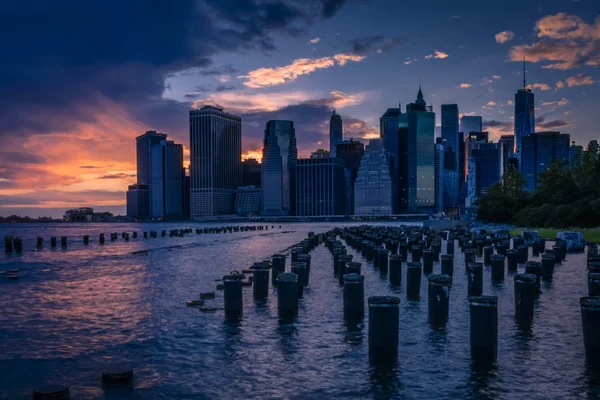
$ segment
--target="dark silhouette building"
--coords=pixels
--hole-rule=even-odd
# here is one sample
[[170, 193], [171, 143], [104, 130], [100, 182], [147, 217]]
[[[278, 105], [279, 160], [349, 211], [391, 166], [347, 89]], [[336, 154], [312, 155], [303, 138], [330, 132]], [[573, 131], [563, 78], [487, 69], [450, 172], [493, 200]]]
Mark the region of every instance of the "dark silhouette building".
[[365, 148], [363, 143], [351, 139], [348, 141], [344, 141], [336, 145], [336, 157], [344, 161], [345, 169], [345, 215], [351, 215], [354, 213], [354, 183], [356, 179], [361, 160], [364, 154]]
[[262, 164], [257, 160], [253, 158], [249, 158], [242, 161], [242, 186], [252, 186], [261, 187]]

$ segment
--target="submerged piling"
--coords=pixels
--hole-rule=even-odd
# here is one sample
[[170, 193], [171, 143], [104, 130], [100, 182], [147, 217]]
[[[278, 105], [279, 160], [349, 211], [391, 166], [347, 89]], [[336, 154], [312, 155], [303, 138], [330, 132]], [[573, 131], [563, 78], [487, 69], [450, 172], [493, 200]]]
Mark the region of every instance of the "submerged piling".
[[530, 261], [526, 263], [525, 273], [530, 274], [532, 274], [536, 276], [536, 287], [538, 292], [542, 291], [541, 290], [541, 285], [542, 267], [542, 263], [534, 261]]
[[37, 237], [36, 242], [36, 247], [39, 248], [43, 247], [43, 237]]
[[57, 245], [57, 238], [55, 237], [51, 237], [50, 240], [50, 244], [51, 248], [55, 248]]
[[297, 281], [298, 282], [297, 289], [298, 299], [303, 298], [304, 286], [305, 277], [306, 269], [306, 262], [291, 262], [291, 272], [298, 276]]
[[589, 273], [588, 276], [588, 296], [600, 296], [600, 273]]
[[436, 326], [445, 324], [448, 320], [449, 308], [449, 286], [451, 282], [451, 277], [448, 275], [442, 274], [440, 275], [433, 275], [429, 276], [428, 293], [428, 308], [429, 320], [432, 325]]
[[265, 263], [258, 263], [251, 267], [253, 271], [253, 296], [255, 300], [265, 300], [268, 298], [269, 284], [269, 278], [270, 266]]
[[600, 367], [600, 296], [594, 296], [592, 297], [588, 296], [580, 298], [580, 304], [582, 319], [585, 352], [586, 354], [586, 361], [589, 367]]
[[446, 254], [441, 256], [441, 272], [442, 274], [447, 275], [451, 278], [452, 278], [454, 269], [454, 257], [455, 256]]
[[298, 276], [292, 273], [284, 273], [286, 272], [278, 274], [277, 279], [278, 309], [278, 314], [280, 318], [291, 317], [297, 315], [298, 309]]
[[361, 270], [362, 264], [358, 262], [347, 262], [346, 265], [346, 273], [349, 274], [356, 274], [361, 275]]
[[272, 256], [272, 268], [271, 281], [274, 286], [277, 282], [278, 275], [285, 272], [285, 262], [286, 258], [285, 255], [281, 254], [276, 254]]
[[498, 254], [494, 254], [490, 256], [491, 268], [491, 278], [493, 282], [500, 282], [504, 280], [505, 274], [504, 268], [505, 262], [504, 263], [505, 256]]
[[67, 236], [61, 236], [61, 247], [67, 247]]
[[507, 267], [508, 271], [517, 271], [518, 269], [518, 254], [517, 250], [511, 249], [512, 250], [507, 250], [506, 254], [507, 262]]
[[548, 255], [544, 254], [543, 256], [542, 254], [541, 269], [541, 276], [544, 281], [552, 281], [553, 279], [553, 274], [555, 266], [555, 258], [550, 255]]
[[483, 291], [483, 263], [479, 262], [471, 262], [467, 267], [468, 291], [468, 296], [481, 296]]
[[224, 293], [224, 306], [226, 315], [241, 315], [243, 312], [243, 305], [242, 282], [244, 278], [243, 274], [234, 273], [223, 277]]
[[89, 244], [89, 235], [84, 235], [83, 238], [83, 244], [85, 244], [85, 245]]
[[50, 385], [38, 387], [33, 390], [33, 400], [70, 400], [70, 391], [69, 387], [64, 386], [60, 385]]
[[394, 254], [389, 257], [389, 280], [392, 285], [400, 285], [402, 280], [402, 256], [400, 255]]
[[102, 234], [99, 234], [99, 244], [104, 244], [105, 242], [105, 237], [104, 233], [100, 233]]
[[470, 307], [470, 339], [471, 359], [477, 362], [492, 363], [496, 361], [497, 357], [498, 321], [497, 297], [493, 296], [473, 296], [469, 297]]
[[361, 320], [364, 316], [364, 276], [352, 273], [344, 275], [344, 289], [343, 294], [344, 316], [346, 319], [355, 320]]
[[519, 323], [524, 323], [526, 324], [532, 321], [534, 312], [534, 304], [537, 297], [536, 276], [532, 274], [517, 274], [514, 278], [515, 313], [515, 316]]
[[488, 266], [491, 265], [491, 256], [493, 253], [493, 246], [484, 246], [483, 250], [484, 264], [484, 265]]
[[368, 334], [369, 344], [369, 355], [372, 362], [379, 363], [395, 363], [397, 360], [399, 337], [399, 310], [400, 298], [392, 296], [373, 296], [368, 298], [369, 314], [369, 320], [368, 324], [369, 328]]
[[421, 263], [417, 262], [407, 262], [407, 297], [412, 300], [418, 300], [420, 295], [421, 275]]
[[428, 275], [433, 273], [433, 269], [434, 251], [432, 250], [424, 250], [423, 253], [423, 273], [427, 275]]

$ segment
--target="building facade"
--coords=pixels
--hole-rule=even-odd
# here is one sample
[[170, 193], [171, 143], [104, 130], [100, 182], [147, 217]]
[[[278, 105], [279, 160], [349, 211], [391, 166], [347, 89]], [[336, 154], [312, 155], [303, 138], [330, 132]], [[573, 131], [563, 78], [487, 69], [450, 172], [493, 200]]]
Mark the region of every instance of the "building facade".
[[480, 116], [463, 116], [460, 121], [460, 131], [465, 135], [472, 132], [480, 132], [483, 130], [482, 117]]
[[260, 188], [261, 186], [262, 164], [257, 160], [253, 158], [249, 158], [242, 161], [242, 182], [243, 186], [255, 186]]
[[190, 206], [192, 219], [223, 214], [232, 214], [234, 207], [234, 193], [241, 184], [242, 180], [241, 151], [242, 140], [241, 127], [241, 117], [224, 112], [219, 106], [204, 106], [199, 109], [190, 111]]
[[330, 141], [330, 152], [331, 156], [335, 156], [336, 148], [337, 144], [341, 143], [343, 140], [343, 124], [340, 114], [339, 116], [334, 109], [332, 115], [330, 119], [330, 128], [329, 135]]
[[444, 158], [445, 160], [444, 151], [444, 147], [442, 143], [436, 143], [435, 146], [435, 212], [439, 213], [444, 211]]
[[458, 179], [459, 179], [458, 169], [459, 161], [459, 112], [458, 105], [454, 104], [443, 104], [441, 107], [442, 116], [441, 114], [441, 136], [444, 141], [444, 149], [447, 154], [446, 158], [445, 169], [449, 171], [455, 171], [457, 174], [451, 173], [446, 174], [447, 180], [454, 179], [457, 181], [455, 182], [446, 181], [444, 189], [446, 192], [445, 199], [447, 207], [456, 206], [458, 201], [459, 185]]
[[582, 161], [583, 151], [583, 146], [579, 145], [576, 145], [574, 141], [573, 141], [570, 147], [569, 152], [569, 166], [570, 168], [574, 168], [580, 165]]
[[510, 160], [515, 158], [514, 151], [514, 135], [502, 135], [498, 141], [498, 145], [502, 148], [503, 162], [503, 174], [506, 173], [512, 164]]
[[535, 112], [534, 95], [530, 88], [525, 87], [525, 80], [524, 83], [524, 88], [519, 90], [515, 95], [514, 122], [514, 149], [515, 157], [519, 164], [519, 170], [522, 170], [521, 166], [524, 160], [522, 154], [523, 143], [523, 138], [535, 133]]
[[390, 172], [388, 156], [385, 150], [381, 139], [371, 139], [365, 150], [364, 156], [362, 157], [355, 184], [355, 207], [354, 214], [358, 216], [383, 216], [392, 214], [392, 182]]
[[243, 186], [245, 187], [240, 187], [236, 190], [235, 207], [235, 212], [241, 216], [258, 215], [260, 211], [260, 194], [261, 190], [260, 187], [252, 186]]
[[129, 186], [126, 196], [127, 204], [127, 216], [134, 218], [148, 218], [150, 215], [150, 201], [148, 185], [140, 184], [134, 184]]
[[295, 199], [295, 172], [297, 161], [297, 151], [294, 125], [292, 121], [272, 120], [267, 122], [263, 144], [262, 170], [261, 213], [265, 215], [294, 215]]
[[[501, 181], [503, 168], [502, 155], [502, 148], [496, 143], [481, 144], [478, 148], [472, 150], [471, 157], [474, 161], [475, 165], [475, 189], [476, 193], [475, 198], [479, 198], [487, 193], [489, 189], [492, 185]], [[472, 173], [469, 170], [469, 175]]]
[[529, 135], [523, 138], [522, 166], [521, 171], [526, 183], [525, 189], [529, 191], [534, 191], [538, 186], [539, 174], [545, 170], [553, 159], [561, 159], [567, 162], [569, 161], [570, 145], [570, 135], [557, 132], [541, 132]]
[[295, 207], [297, 216], [320, 216], [345, 215], [345, 184], [344, 161], [338, 158], [324, 157], [319, 156], [306, 159], [298, 159], [296, 169], [296, 193], [295, 197], [296, 203]]
[[183, 167], [183, 146], [168, 140], [164, 140], [152, 147], [151, 158], [151, 174], [152, 178], [150, 196], [151, 214], [153, 218], [163, 218], [168, 217], [179, 218], [183, 218], [183, 200], [184, 186], [183, 188], [185, 173]]
[[363, 143], [351, 139], [340, 143], [336, 147], [336, 157], [344, 161], [345, 169], [345, 215], [352, 215], [354, 212], [354, 186], [361, 160], [365, 151], [365, 147]]
[[402, 114], [399, 103], [399, 108], [389, 108], [380, 118], [380, 137], [383, 141], [383, 145], [388, 155], [391, 167], [390, 172], [392, 180], [392, 198], [393, 202], [392, 207], [393, 213], [398, 213], [406, 208], [406, 188], [401, 187], [407, 180], [406, 175], [407, 173], [406, 168], [402, 168], [404, 161], [401, 154], [402, 149], [401, 145], [402, 139], [406, 148], [407, 130], [401, 129], [401, 125], [406, 128], [406, 118]]

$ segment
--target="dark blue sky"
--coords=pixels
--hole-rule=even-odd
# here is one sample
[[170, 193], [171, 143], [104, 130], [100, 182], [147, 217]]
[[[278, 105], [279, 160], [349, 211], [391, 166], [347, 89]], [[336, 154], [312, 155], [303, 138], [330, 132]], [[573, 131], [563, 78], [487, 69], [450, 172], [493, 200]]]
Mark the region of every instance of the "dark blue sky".
[[294, 119], [301, 155], [327, 145], [328, 118], [333, 107], [344, 117], [346, 137], [369, 137], [378, 133], [378, 118], [387, 108], [414, 101], [421, 77], [425, 99], [439, 116], [441, 103], [457, 103], [462, 114], [482, 115], [493, 134], [512, 133], [513, 98], [522, 81], [522, 63], [515, 61], [527, 56], [527, 79], [536, 94], [538, 130], [553, 129], [571, 133], [572, 139], [583, 144], [598, 137], [600, 94], [598, 89], [600, 56], [600, 5], [597, 0], [566, 1], [562, 0], [485, 2], [477, 0], [423, 2], [318, 0], [225, 0], [137, 1], [109, 1], [14, 2], [4, 5], [0, 17], [0, 55], [0, 121], [3, 146], [0, 150], [0, 213], [77, 205], [115, 206], [114, 211], [122, 210], [126, 185], [134, 181], [134, 138], [148, 129], [161, 131], [188, 146], [187, 112], [191, 106], [214, 102], [243, 117], [244, 152], [258, 151], [267, 119]]

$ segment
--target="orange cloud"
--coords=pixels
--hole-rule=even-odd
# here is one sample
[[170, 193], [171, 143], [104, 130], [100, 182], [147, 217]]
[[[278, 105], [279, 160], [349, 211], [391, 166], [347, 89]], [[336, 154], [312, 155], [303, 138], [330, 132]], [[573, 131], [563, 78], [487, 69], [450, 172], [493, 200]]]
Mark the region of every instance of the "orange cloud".
[[313, 59], [307, 58], [296, 59], [290, 64], [284, 66], [272, 68], [260, 68], [249, 72], [245, 75], [237, 76], [245, 79], [244, 86], [251, 88], [260, 88], [278, 85], [293, 81], [303, 75], [307, 75], [319, 69], [331, 68], [336, 65], [343, 66], [350, 62], [361, 62], [366, 56], [357, 55], [348, 53], [348, 54], [341, 53], [333, 56]]
[[502, 31], [504, 32], [496, 33], [495, 38], [496, 42], [502, 44], [507, 42], [513, 39], [515, 35], [512, 31]]
[[558, 81], [556, 84], [556, 88], [561, 89], [565, 87], [565, 85], [562, 81]]
[[433, 58], [440, 59], [444, 59], [450, 56], [447, 53], [435, 50], [434, 54], [431, 54], [427, 55], [423, 58], [429, 59]]
[[460, 86], [460, 88], [468, 88], [472, 86], [471, 84], [465, 83], [461, 83]]
[[260, 162], [262, 158], [262, 146], [261, 148], [253, 150], [249, 150], [242, 154], [242, 160], [245, 160], [251, 158], [258, 160]]
[[536, 26], [538, 41], [530, 45], [524, 45], [514, 46], [510, 52], [511, 61], [521, 61], [525, 58], [532, 62], [551, 62], [542, 68], [565, 70], [585, 65], [592, 66], [600, 66], [600, 18], [597, 18], [593, 24], [588, 24], [578, 16], [562, 13], [547, 16], [537, 21]]
[[587, 85], [591, 85], [595, 83], [591, 76], [584, 75], [582, 74], [578, 74], [577, 76], [573, 77], [569, 77], [566, 81], [568, 87]]
[[318, 37], [311, 39], [309, 42], [313, 44], [317, 44], [320, 40], [320, 38]]

